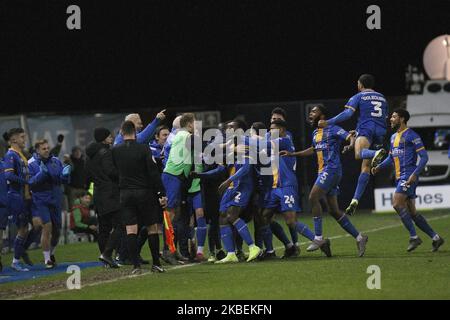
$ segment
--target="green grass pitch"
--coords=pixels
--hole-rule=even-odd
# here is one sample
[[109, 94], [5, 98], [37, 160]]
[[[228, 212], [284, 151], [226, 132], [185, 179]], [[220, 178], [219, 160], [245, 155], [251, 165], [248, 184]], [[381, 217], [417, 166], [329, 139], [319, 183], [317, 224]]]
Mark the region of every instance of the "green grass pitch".
[[[0, 298], [58, 299], [257, 299], [439, 299], [450, 299], [450, 209], [423, 213], [435, 230], [447, 240], [437, 253], [431, 253], [431, 240], [422, 231], [417, 231], [424, 242], [415, 252], [407, 253], [408, 235], [396, 214], [360, 214], [350, 218], [355, 226], [370, 237], [365, 257], [358, 258], [354, 239], [348, 236], [333, 219], [327, 216], [324, 220], [324, 234], [331, 239], [333, 258], [326, 258], [319, 252], [309, 253], [305, 250], [308, 242], [300, 236], [302, 251], [300, 257], [288, 260], [262, 262], [240, 263], [231, 265], [195, 264], [176, 267], [167, 266], [167, 272], [163, 274], [145, 273], [136, 277], [129, 277], [130, 267], [126, 267], [116, 270], [93, 268], [82, 272], [81, 277], [82, 288], [78, 290], [66, 290], [65, 285], [68, 274], [61, 274], [39, 279], [0, 285]], [[58, 261], [96, 261], [98, 254], [96, 245], [89, 242], [58, 247], [57, 255]], [[378, 265], [381, 271], [381, 289], [369, 290], [366, 285], [368, 277], [367, 268], [372, 265]], [[32, 250], [31, 257], [36, 261], [41, 260], [41, 250]], [[312, 227], [312, 218], [306, 214], [299, 219]], [[279, 242], [274, 239], [278, 257], [284, 252]], [[149, 251], [146, 245], [143, 251], [143, 257], [149, 258]], [[10, 261], [10, 256], [3, 256], [4, 265]]]

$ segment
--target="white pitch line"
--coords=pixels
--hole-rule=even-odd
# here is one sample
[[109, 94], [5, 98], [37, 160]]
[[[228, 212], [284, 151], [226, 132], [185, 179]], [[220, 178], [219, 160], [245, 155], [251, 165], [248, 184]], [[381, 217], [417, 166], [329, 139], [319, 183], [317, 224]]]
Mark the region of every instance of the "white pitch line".
[[[108, 280], [101, 281], [95, 282], [82, 286], [82, 288], [117, 282], [117, 281], [136, 278], [153, 274], [147, 271], [137, 275], [128, 275]], [[57, 293], [66, 292], [70, 290], [64, 288], [30, 295], [21, 297], [14, 300], [24, 300], [32, 298], [37, 296], [40, 297], [49, 295]], [[404, 225], [402, 224], [393, 224], [385, 226], [364, 231], [360, 232], [364, 234], [376, 232], [380, 231], [399, 227]], [[192, 264], [181, 265], [173, 267], [167, 268], [166, 271], [181, 269], [200, 265], [197, 263], [190, 263]], [[427, 219], [427, 221], [432, 221], [444, 219], [450, 217], [450, 215], [443, 215], [443, 216], [431, 218]], [[341, 238], [350, 237], [350, 234], [346, 234], [329, 237], [328, 239], [332, 240]], [[276, 250], [283, 249], [284, 246], [273, 248]], [[299, 245], [306, 245], [307, 243], [305, 242]]]

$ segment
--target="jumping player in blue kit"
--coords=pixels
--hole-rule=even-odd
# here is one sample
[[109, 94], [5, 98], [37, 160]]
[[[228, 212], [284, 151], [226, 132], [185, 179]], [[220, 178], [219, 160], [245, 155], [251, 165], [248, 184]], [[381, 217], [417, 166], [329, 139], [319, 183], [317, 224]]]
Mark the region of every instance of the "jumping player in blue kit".
[[14, 242], [14, 255], [11, 267], [16, 271], [29, 271], [29, 269], [23, 266], [20, 261], [21, 257], [28, 265], [32, 265], [25, 250], [30, 244], [34, 236], [34, 228], [28, 233], [28, 227], [31, 222], [31, 200], [30, 187], [41, 179], [45, 177], [45, 173], [41, 170], [35, 176], [30, 177], [27, 158], [22, 153], [25, 147], [25, 142], [26, 136], [25, 131], [21, 128], [14, 128], [9, 130], [6, 137], [11, 147], [5, 155], [4, 168], [5, 175], [8, 185], [8, 212], [12, 215], [14, 223], [16, 224], [18, 229], [16, 238]]
[[275, 212], [278, 211], [282, 213], [288, 226], [296, 231], [308, 239], [316, 243], [318, 248], [322, 250], [327, 257], [331, 257], [330, 239], [315, 239], [314, 234], [306, 225], [297, 220], [296, 213], [300, 211], [298, 193], [298, 184], [295, 172], [295, 158], [289, 157], [279, 157], [279, 154], [275, 154], [275, 145], [278, 144], [279, 151], [292, 152], [295, 150], [291, 139], [286, 136], [286, 123], [281, 120], [273, 120], [270, 128], [272, 132], [276, 130], [279, 132], [279, 138], [272, 138], [270, 142], [271, 150], [272, 186], [265, 192], [263, 204], [264, 209], [262, 214], [264, 222], [261, 231], [266, 242], [267, 225], [269, 225]]
[[[373, 76], [368, 74], [362, 74], [358, 80], [358, 87], [359, 93], [350, 98], [345, 106], [345, 110], [333, 118], [328, 120], [320, 120], [318, 124], [318, 128], [324, 128], [328, 125], [335, 125], [350, 119], [355, 112], [359, 110], [359, 116], [356, 130], [357, 132], [357, 137], [355, 145], [355, 159], [358, 160], [362, 159], [361, 171], [353, 198], [346, 210], [346, 214], [351, 215], [355, 213], [359, 202], [365, 190], [370, 178], [370, 168], [378, 165], [387, 153], [382, 147], [387, 128], [386, 122], [388, 106], [385, 97], [380, 93], [373, 90], [375, 86], [375, 80]], [[371, 146], [379, 150], [370, 150]]]
[[30, 176], [33, 177], [40, 174], [41, 170], [47, 173], [45, 177], [31, 187], [32, 203], [31, 207], [33, 227], [38, 231], [42, 230], [41, 244], [44, 257], [44, 262], [46, 269], [53, 269], [56, 265], [56, 261], [54, 253], [59, 240], [60, 232], [62, 227], [61, 214], [62, 210], [61, 206], [63, 197], [61, 185], [69, 183], [71, 167], [70, 164], [64, 167], [59, 159], [50, 155], [50, 149], [47, 140], [38, 140], [35, 144], [35, 148], [36, 152], [28, 162]]
[[[394, 195], [393, 206], [396, 211], [399, 215], [405, 227], [410, 234], [410, 239], [407, 251], [409, 252], [417, 248], [423, 242], [418, 236], [415, 229], [414, 224], [432, 239], [432, 251], [436, 252], [445, 241], [433, 230], [424, 217], [416, 212], [415, 201], [419, 175], [425, 167], [428, 160], [428, 156], [422, 141], [419, 135], [411, 129], [407, 127], [407, 123], [410, 117], [409, 112], [404, 109], [396, 109], [392, 114], [390, 120], [392, 129], [396, 131], [392, 136], [390, 142], [390, 149], [389, 156], [380, 164], [372, 169], [373, 174], [377, 173], [382, 169], [394, 165], [395, 172], [396, 188]], [[421, 159], [417, 165], [418, 155]]]
[[[322, 106], [314, 106], [309, 113], [309, 121], [314, 128], [312, 146], [305, 150], [297, 152], [292, 152], [282, 151], [280, 155], [289, 156], [297, 156], [301, 157], [310, 156], [315, 153], [317, 157], [318, 169], [318, 175], [309, 197], [312, 208], [315, 230], [315, 240], [322, 240], [322, 208], [320, 200], [326, 197], [330, 215], [334, 217], [341, 227], [357, 240], [358, 254], [360, 258], [364, 255], [368, 237], [360, 233], [352, 224], [346, 214], [342, 214], [339, 208], [337, 198], [339, 194], [339, 185], [342, 175], [342, 165], [340, 159], [340, 149], [342, 141], [349, 141], [351, 145], [344, 147], [344, 153], [352, 149], [354, 144], [355, 139], [351, 134], [340, 127], [335, 125], [330, 125], [323, 129], [317, 127], [319, 120], [325, 120], [328, 113], [327, 109]], [[307, 251], [314, 251], [320, 248], [315, 241], [307, 249]]]

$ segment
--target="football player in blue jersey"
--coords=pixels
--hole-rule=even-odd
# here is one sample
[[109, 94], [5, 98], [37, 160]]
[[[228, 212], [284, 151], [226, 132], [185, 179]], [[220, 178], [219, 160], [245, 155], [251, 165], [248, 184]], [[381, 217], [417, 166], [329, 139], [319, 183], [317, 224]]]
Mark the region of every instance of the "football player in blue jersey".
[[[360, 111], [356, 130], [357, 132], [357, 137], [355, 145], [355, 158], [358, 160], [363, 159], [362, 164], [361, 171], [353, 198], [346, 210], [347, 215], [351, 215], [355, 213], [359, 202], [365, 190], [370, 178], [370, 168], [378, 165], [383, 159], [387, 152], [382, 147], [387, 128], [386, 122], [388, 109], [387, 101], [381, 93], [374, 91], [375, 84], [375, 80], [373, 76], [369, 74], [364, 74], [359, 77], [358, 84], [359, 93], [350, 98], [345, 106], [345, 110], [333, 118], [328, 120], [320, 120], [318, 124], [319, 128], [324, 128], [328, 125], [335, 125], [351, 118], [356, 111]], [[379, 150], [368, 149], [372, 147]]]
[[8, 223], [8, 219], [7, 200], [7, 190], [8, 188], [4, 170], [3, 158], [0, 158], [0, 273], [3, 268], [1, 260], [1, 254], [2, 254], [1, 250], [3, 247], [3, 233], [6, 228]]
[[[420, 174], [425, 167], [428, 160], [428, 156], [422, 141], [419, 135], [411, 129], [407, 127], [407, 123], [410, 117], [409, 112], [404, 109], [396, 109], [392, 114], [390, 121], [392, 129], [396, 131], [392, 136], [390, 142], [390, 149], [389, 156], [380, 164], [372, 169], [373, 174], [377, 173], [382, 169], [394, 165], [395, 172], [396, 186], [393, 202], [393, 207], [399, 215], [404, 225], [410, 234], [410, 239], [407, 251], [409, 252], [417, 248], [423, 242], [418, 236], [415, 229], [414, 224], [432, 239], [432, 251], [436, 252], [445, 241], [433, 230], [424, 217], [416, 212], [415, 202], [416, 194], [416, 188], [418, 184]], [[421, 159], [417, 165], [418, 155]]]
[[[276, 221], [272, 220], [270, 227], [274, 235], [284, 244], [286, 249], [284, 254], [281, 258], [286, 258], [300, 255], [300, 247], [298, 241], [298, 234], [295, 228], [289, 228], [289, 232], [294, 246], [291, 246], [291, 241], [289, 241], [284, 230], [280, 224]], [[287, 114], [285, 110], [280, 107], [275, 107], [271, 112], [271, 117], [270, 122], [277, 120], [287, 121]], [[286, 130], [286, 135], [294, 144], [293, 136], [290, 131]], [[265, 137], [270, 137], [270, 130]]]
[[[305, 150], [297, 152], [292, 152], [282, 151], [280, 155], [291, 156], [298, 156], [302, 157], [316, 154], [318, 166], [318, 175], [314, 185], [311, 190], [309, 198], [312, 208], [315, 230], [315, 240], [323, 240], [322, 229], [322, 207], [320, 201], [322, 198], [326, 198], [330, 215], [333, 216], [343, 229], [356, 239], [357, 242], [358, 254], [361, 258], [364, 255], [368, 238], [367, 236], [361, 234], [353, 225], [346, 214], [342, 214], [339, 208], [337, 198], [339, 194], [339, 185], [342, 175], [342, 165], [340, 159], [340, 149], [342, 141], [347, 141], [351, 144], [343, 148], [345, 153], [353, 148], [355, 139], [351, 134], [340, 127], [335, 125], [329, 125], [325, 128], [318, 128], [318, 122], [326, 119], [328, 112], [324, 106], [319, 105], [312, 108], [309, 114], [309, 121], [314, 128], [312, 146]], [[313, 242], [307, 249], [307, 251], [314, 251], [319, 249], [317, 242]]]
[[47, 270], [56, 267], [55, 250], [59, 240], [60, 232], [62, 225], [61, 214], [62, 210], [61, 206], [63, 197], [61, 185], [69, 182], [71, 169], [70, 164], [64, 167], [59, 159], [51, 155], [49, 146], [46, 139], [36, 141], [35, 146], [35, 152], [32, 157], [28, 162], [29, 171], [31, 178], [39, 174], [41, 170], [46, 172], [46, 177], [30, 187], [32, 198], [31, 210], [33, 218], [33, 226], [38, 233], [42, 229], [41, 244], [44, 257], [44, 263]]
[[44, 178], [46, 174], [41, 170], [31, 178], [28, 165], [28, 159], [24, 156], [23, 151], [25, 147], [26, 135], [23, 128], [14, 128], [9, 130], [6, 137], [11, 147], [6, 154], [4, 158], [4, 171], [8, 186], [8, 193], [7, 197], [8, 203], [8, 211], [13, 216], [13, 220], [17, 227], [17, 235], [14, 242], [14, 254], [11, 266], [15, 271], [28, 271], [30, 270], [21, 264], [20, 260], [21, 256], [28, 265], [32, 265], [25, 250], [27, 249], [34, 238], [35, 234], [34, 228], [28, 233], [28, 227], [31, 222], [31, 200], [30, 187]]
[[[279, 157], [279, 153], [276, 153], [276, 146], [278, 143], [278, 150], [290, 153], [294, 153], [294, 147], [291, 139], [286, 136], [286, 125], [285, 121], [279, 120], [273, 120], [270, 128], [272, 132], [271, 136], [270, 147], [271, 165], [272, 173], [271, 177], [272, 181], [271, 187], [266, 192], [264, 196], [263, 207], [263, 225], [261, 229], [264, 238], [275, 211], [282, 212], [288, 226], [307, 238], [313, 242], [325, 253], [327, 257], [331, 257], [330, 239], [315, 239], [314, 233], [304, 224], [297, 220], [296, 214], [300, 209], [298, 195], [298, 184], [295, 169], [295, 158], [291, 157]], [[274, 132], [276, 129], [279, 133], [279, 137], [275, 139]]]
[[214, 169], [203, 173], [191, 172], [191, 177], [196, 178], [207, 178], [221, 173], [227, 171], [229, 176], [219, 187], [219, 193], [223, 194], [220, 204], [220, 216], [219, 221], [221, 238], [227, 254], [225, 258], [215, 262], [217, 264], [240, 262], [236, 253], [236, 249], [232, 226], [234, 227], [242, 239], [247, 243], [249, 250], [248, 262], [256, 259], [261, 252], [260, 248], [256, 246], [250, 233], [247, 225], [244, 220], [240, 217], [250, 202], [253, 192], [255, 184], [253, 166], [248, 155], [248, 138], [243, 136], [238, 136], [238, 143], [245, 143], [245, 148], [244, 155], [238, 155], [237, 147], [234, 150], [235, 159], [233, 164], [221, 165]]

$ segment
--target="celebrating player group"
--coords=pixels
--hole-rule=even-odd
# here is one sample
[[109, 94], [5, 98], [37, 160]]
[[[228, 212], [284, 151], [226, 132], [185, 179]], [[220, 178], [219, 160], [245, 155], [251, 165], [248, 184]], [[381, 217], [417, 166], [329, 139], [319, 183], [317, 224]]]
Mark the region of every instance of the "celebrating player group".
[[[328, 109], [321, 105], [314, 106], [310, 111], [307, 120], [314, 129], [310, 147], [301, 151], [295, 151], [292, 134], [288, 131], [286, 111], [276, 107], [272, 112], [269, 128], [263, 122], [254, 122], [249, 129], [244, 121], [237, 119], [221, 124], [213, 138], [206, 142], [200, 136], [202, 132], [197, 130], [194, 113], [185, 113], [174, 120], [172, 129], [158, 124], [165, 116], [163, 111], [144, 129], [138, 114], [128, 115], [111, 149], [110, 161], [116, 173], [122, 209], [116, 210], [121, 218], [115, 228], [126, 228], [129, 253], [136, 273], [140, 267], [138, 235], [142, 229], [151, 249], [154, 272], [165, 272], [159, 262], [159, 257], [171, 264], [181, 264], [191, 261], [221, 264], [245, 261], [277, 259], [273, 243], [273, 235], [286, 246], [282, 258], [289, 258], [299, 255], [299, 234], [310, 241], [307, 251], [321, 250], [326, 257], [332, 257], [331, 244], [322, 225], [323, 211], [321, 201], [325, 200], [329, 213], [344, 230], [355, 239], [358, 257], [364, 257], [368, 243], [368, 236], [360, 232], [349, 218], [355, 214], [371, 176], [394, 165], [396, 187], [392, 204], [410, 235], [407, 251], [412, 251], [423, 243], [416, 233], [416, 226], [432, 239], [432, 251], [437, 251], [444, 241], [416, 210], [414, 201], [420, 174], [429, 159], [420, 137], [408, 127], [409, 113], [404, 109], [395, 109], [390, 116], [390, 125], [393, 131], [388, 152], [382, 146], [387, 133], [388, 107], [385, 97], [375, 90], [375, 81], [373, 75], [365, 74], [358, 78], [358, 93], [349, 99], [343, 112], [330, 119]], [[16, 271], [28, 271], [20, 262], [21, 257], [27, 259], [28, 219], [32, 216], [34, 229], [43, 228], [42, 243], [45, 261], [50, 269], [55, 263], [54, 252], [58, 240], [61, 223], [57, 216], [61, 195], [57, 190], [70, 176], [70, 167], [63, 168], [58, 159], [49, 155], [47, 141], [36, 143], [36, 155], [29, 161], [23, 156], [24, 130], [13, 130], [8, 133], [10, 148], [0, 169], [2, 190], [2, 206], [10, 211], [19, 227], [12, 266]], [[312, 228], [296, 219], [300, 210], [299, 191], [296, 172], [296, 157], [311, 157], [317, 158], [317, 177], [310, 191], [309, 200], [313, 218]], [[354, 196], [347, 208], [342, 212], [338, 206], [339, 186], [343, 172], [341, 153], [354, 151], [355, 160], [362, 160], [361, 172], [357, 180]], [[346, 131], [338, 125], [351, 118], [355, 113], [359, 113], [356, 130]], [[101, 261], [117, 268], [117, 263], [111, 258], [112, 245], [107, 245], [111, 249], [102, 252]], [[288, 232], [273, 218], [275, 213], [283, 214]], [[162, 252], [158, 256], [160, 230], [164, 228]], [[254, 221], [254, 234], [249, 231], [248, 222]], [[209, 257], [203, 251], [208, 237]], [[243, 241], [248, 245], [248, 254], [243, 254]], [[135, 170], [133, 166], [140, 163], [146, 168]], [[4, 223], [4, 209], [2, 215], [0, 222]], [[94, 178], [94, 188], [99, 189]]]

